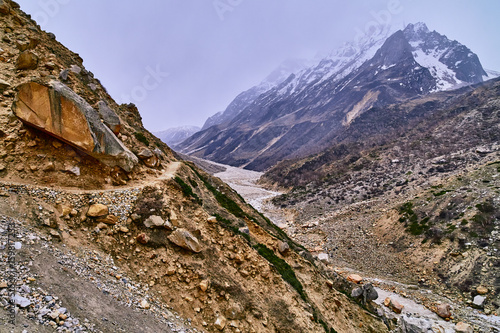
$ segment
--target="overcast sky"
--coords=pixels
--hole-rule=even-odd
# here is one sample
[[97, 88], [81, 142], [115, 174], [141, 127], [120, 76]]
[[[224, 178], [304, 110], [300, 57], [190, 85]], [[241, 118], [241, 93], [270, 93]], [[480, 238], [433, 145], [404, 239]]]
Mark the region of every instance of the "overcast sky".
[[118, 103], [133, 102], [138, 106], [146, 128], [155, 131], [183, 125], [202, 125], [208, 116], [224, 109], [236, 95], [258, 83], [283, 61], [290, 58], [314, 57], [318, 52], [325, 52], [338, 48], [343, 42], [351, 41], [380, 22], [387, 22], [401, 29], [405, 24], [423, 21], [428, 27], [464, 44], [477, 53], [484, 67], [500, 71], [500, 19], [500, 0], [358, 0], [354, 1], [330, 0], [123, 0], [16, 0], [24, 11], [31, 15], [44, 30], [55, 33], [59, 41], [83, 57], [85, 67], [97, 76]]

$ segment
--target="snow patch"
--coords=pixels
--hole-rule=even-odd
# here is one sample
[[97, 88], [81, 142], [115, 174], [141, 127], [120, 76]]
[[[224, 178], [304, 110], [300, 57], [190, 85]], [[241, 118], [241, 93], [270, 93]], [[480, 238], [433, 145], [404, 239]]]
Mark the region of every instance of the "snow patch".
[[413, 53], [415, 59], [418, 64], [428, 69], [437, 82], [435, 91], [451, 90], [455, 88], [459, 85], [463, 84], [462, 80], [457, 79], [455, 72], [439, 61], [440, 57], [446, 51], [433, 50], [426, 52], [420, 49], [416, 49]]

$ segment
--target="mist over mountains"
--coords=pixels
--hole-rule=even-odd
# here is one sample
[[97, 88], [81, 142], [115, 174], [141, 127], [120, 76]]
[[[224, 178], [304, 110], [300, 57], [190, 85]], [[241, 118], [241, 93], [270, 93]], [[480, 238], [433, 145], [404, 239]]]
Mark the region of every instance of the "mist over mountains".
[[477, 55], [464, 45], [428, 28], [424, 23], [408, 24], [405, 29], [394, 32], [390, 27], [384, 27], [375, 34], [355, 42], [347, 43], [340, 49], [333, 52], [315, 64], [296, 71], [292, 70], [294, 66], [289, 67], [291, 73], [288, 77], [285, 70], [274, 80], [268, 80], [238, 95], [223, 113], [219, 113], [208, 120], [202, 130], [175, 147], [182, 152], [218, 162], [260, 171], [265, 170], [284, 159], [301, 157], [320, 151], [333, 143], [336, 135], [372, 106], [380, 107], [435, 92], [455, 89], [489, 79], [495, 75], [484, 70]]

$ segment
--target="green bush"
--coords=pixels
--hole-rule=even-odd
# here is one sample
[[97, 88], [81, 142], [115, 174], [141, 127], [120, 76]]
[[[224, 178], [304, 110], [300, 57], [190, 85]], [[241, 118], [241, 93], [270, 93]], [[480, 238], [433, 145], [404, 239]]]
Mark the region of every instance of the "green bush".
[[307, 301], [307, 297], [304, 290], [302, 285], [296, 276], [291, 266], [284, 260], [276, 256], [274, 252], [262, 244], [256, 244], [254, 247], [260, 255], [270, 262], [277, 270], [286, 282], [288, 282], [299, 294], [304, 301]]
[[447, 190], [442, 190], [442, 191], [435, 193], [433, 191], [433, 195], [436, 197], [442, 196], [443, 195], [451, 191]]
[[147, 146], [149, 146], [149, 140], [145, 137], [143, 133], [139, 132], [135, 132], [134, 135], [137, 140], [143, 143]]
[[406, 231], [410, 233], [415, 236], [423, 234], [425, 231], [429, 230], [430, 227], [428, 223], [430, 219], [429, 217], [426, 217], [419, 222], [418, 220], [418, 216], [413, 210], [413, 202], [407, 202], [401, 206], [397, 209], [401, 215], [399, 219], [400, 223], [405, 223], [410, 222], [406, 226]]
[[187, 197], [191, 197], [196, 202], [200, 204], [202, 203], [201, 199], [195, 194], [190, 186], [183, 181], [180, 177], [177, 176], [173, 179], [175, 180], [177, 184], [179, 184], [182, 190], [183, 194]]

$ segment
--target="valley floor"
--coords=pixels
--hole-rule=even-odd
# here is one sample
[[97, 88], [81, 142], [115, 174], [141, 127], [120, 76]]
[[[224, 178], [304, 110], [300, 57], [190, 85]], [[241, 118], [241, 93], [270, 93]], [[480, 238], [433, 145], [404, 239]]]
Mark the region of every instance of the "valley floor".
[[[324, 216], [318, 216], [317, 224], [304, 226], [297, 223], [299, 212], [278, 208], [271, 203], [270, 199], [282, 193], [268, 190], [256, 184], [262, 173], [242, 169], [206, 161], [203, 162], [216, 164], [218, 170], [225, 169], [214, 174], [235, 189], [245, 200], [267, 216], [277, 225], [289, 234], [292, 239], [303, 245], [314, 254], [333, 252], [326, 264], [345, 277], [354, 273], [363, 276], [363, 280], [373, 283], [380, 295], [376, 301], [386, 313], [387, 318], [399, 317], [383, 306], [384, 298], [390, 297], [399, 301], [404, 307], [401, 316], [407, 316], [407, 320], [420, 327], [434, 327], [434, 332], [455, 332], [455, 322], [462, 321], [470, 323], [482, 332], [500, 332], [500, 317], [495, 314], [485, 315], [481, 312], [457, 302], [448, 291], [425, 270], [416, 276], [413, 269], [409, 269], [411, 262], [395, 256], [385, 249], [393, 244], [384, 244], [379, 241], [374, 222], [387, 213], [383, 208], [384, 202], [373, 203], [367, 202], [351, 204], [336, 212], [325, 212]], [[433, 312], [436, 304], [449, 303], [453, 310], [452, 321], [444, 321]], [[333, 215], [343, 216], [346, 223], [329, 226], [320, 226]], [[338, 245], [332, 249], [328, 239], [333, 237]], [[421, 275], [428, 279], [424, 286], [420, 283]]]

